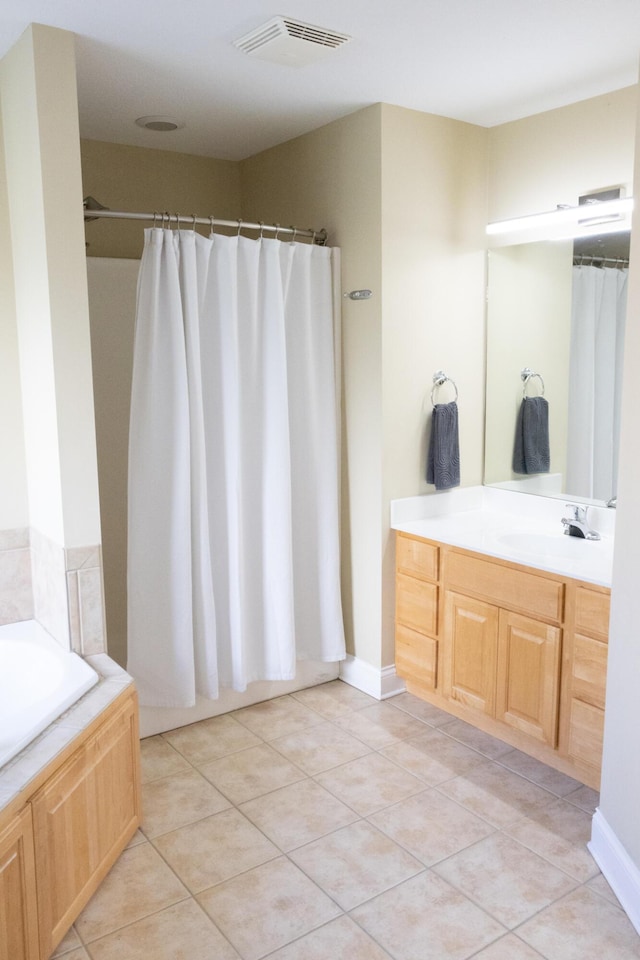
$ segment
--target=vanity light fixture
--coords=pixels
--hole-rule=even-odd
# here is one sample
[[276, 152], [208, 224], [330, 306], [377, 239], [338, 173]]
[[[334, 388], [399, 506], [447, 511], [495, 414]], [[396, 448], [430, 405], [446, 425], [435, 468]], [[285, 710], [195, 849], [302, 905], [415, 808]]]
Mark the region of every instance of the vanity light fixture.
[[626, 197], [601, 202], [584, 204], [577, 206], [560, 206], [555, 210], [527, 216], [489, 223], [486, 229], [487, 236], [497, 237], [517, 233], [539, 232], [546, 229], [560, 236], [560, 231], [563, 237], [572, 237], [630, 229], [626, 218], [633, 208], [633, 198]]

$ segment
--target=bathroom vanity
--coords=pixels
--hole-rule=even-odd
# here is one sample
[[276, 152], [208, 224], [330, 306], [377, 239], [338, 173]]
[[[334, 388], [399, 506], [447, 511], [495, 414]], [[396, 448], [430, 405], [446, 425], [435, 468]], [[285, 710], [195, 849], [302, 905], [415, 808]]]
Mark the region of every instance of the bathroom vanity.
[[[102, 697], [111, 699], [92, 721], [68, 738], [68, 743], [21, 789], [14, 790], [11, 798], [0, 811], [0, 957], [4, 960], [47, 960], [134, 834], [140, 820], [140, 786], [137, 700], [133, 685], [121, 685], [111, 700], [114, 684], [102, 685]], [[60, 742], [72, 729], [68, 718], [62, 718], [59, 726], [48, 734]], [[11, 790], [11, 776], [7, 777], [9, 783], [0, 787]]]
[[534, 498], [501, 492], [472, 490], [458, 498], [448, 496], [452, 510], [436, 506], [436, 514], [418, 519], [396, 518], [396, 614], [395, 619], [396, 671], [411, 692], [596, 789], [599, 784], [603, 729], [612, 552], [612, 535], [594, 543], [563, 536], [561, 522], [563, 501], [546, 501], [536, 516]]

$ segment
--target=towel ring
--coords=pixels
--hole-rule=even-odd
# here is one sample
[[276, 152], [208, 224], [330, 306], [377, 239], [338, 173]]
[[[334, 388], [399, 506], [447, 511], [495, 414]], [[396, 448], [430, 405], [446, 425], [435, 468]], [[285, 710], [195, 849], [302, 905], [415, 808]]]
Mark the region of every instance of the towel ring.
[[545, 390], [544, 380], [541, 375], [533, 371], [529, 368], [524, 368], [521, 372], [521, 378], [523, 381], [523, 399], [527, 399], [526, 391], [529, 380], [533, 378], [539, 378], [541, 385], [541, 392], [540, 396], [544, 396]]
[[442, 371], [437, 371], [433, 376], [433, 383], [434, 385], [431, 392], [431, 400], [432, 406], [435, 406], [434, 395], [435, 391], [446, 382], [450, 382], [453, 386], [455, 391], [455, 396], [453, 402], [457, 402], [458, 398], [458, 391], [456, 383]]

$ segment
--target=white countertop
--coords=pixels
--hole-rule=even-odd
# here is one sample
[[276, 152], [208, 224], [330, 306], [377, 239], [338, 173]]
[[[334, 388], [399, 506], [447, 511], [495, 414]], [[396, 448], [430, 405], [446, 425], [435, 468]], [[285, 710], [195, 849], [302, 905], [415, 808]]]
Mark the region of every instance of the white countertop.
[[411, 534], [557, 574], [605, 586], [611, 587], [615, 520], [615, 510], [598, 507], [589, 508], [588, 518], [590, 526], [601, 534], [601, 540], [591, 541], [565, 535], [560, 519], [568, 514], [565, 504], [572, 501], [511, 492], [489, 487], [470, 487], [391, 502], [391, 527]]

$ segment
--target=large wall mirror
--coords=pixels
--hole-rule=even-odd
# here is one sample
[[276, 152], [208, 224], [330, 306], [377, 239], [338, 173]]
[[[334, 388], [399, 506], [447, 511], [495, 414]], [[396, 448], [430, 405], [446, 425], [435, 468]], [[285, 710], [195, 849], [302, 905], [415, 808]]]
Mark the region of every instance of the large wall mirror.
[[[629, 254], [629, 233], [623, 232], [590, 237], [585, 240], [551, 240], [502, 246], [488, 251], [486, 436], [485, 441], [485, 483], [520, 491], [598, 503], [611, 503], [617, 495], [617, 469], [622, 363]], [[521, 409], [524, 399], [543, 395], [547, 403], [549, 460], [548, 470], [525, 472], [519, 450], [514, 457], [516, 429], [521, 430]], [[524, 368], [537, 375], [522, 379]]]

